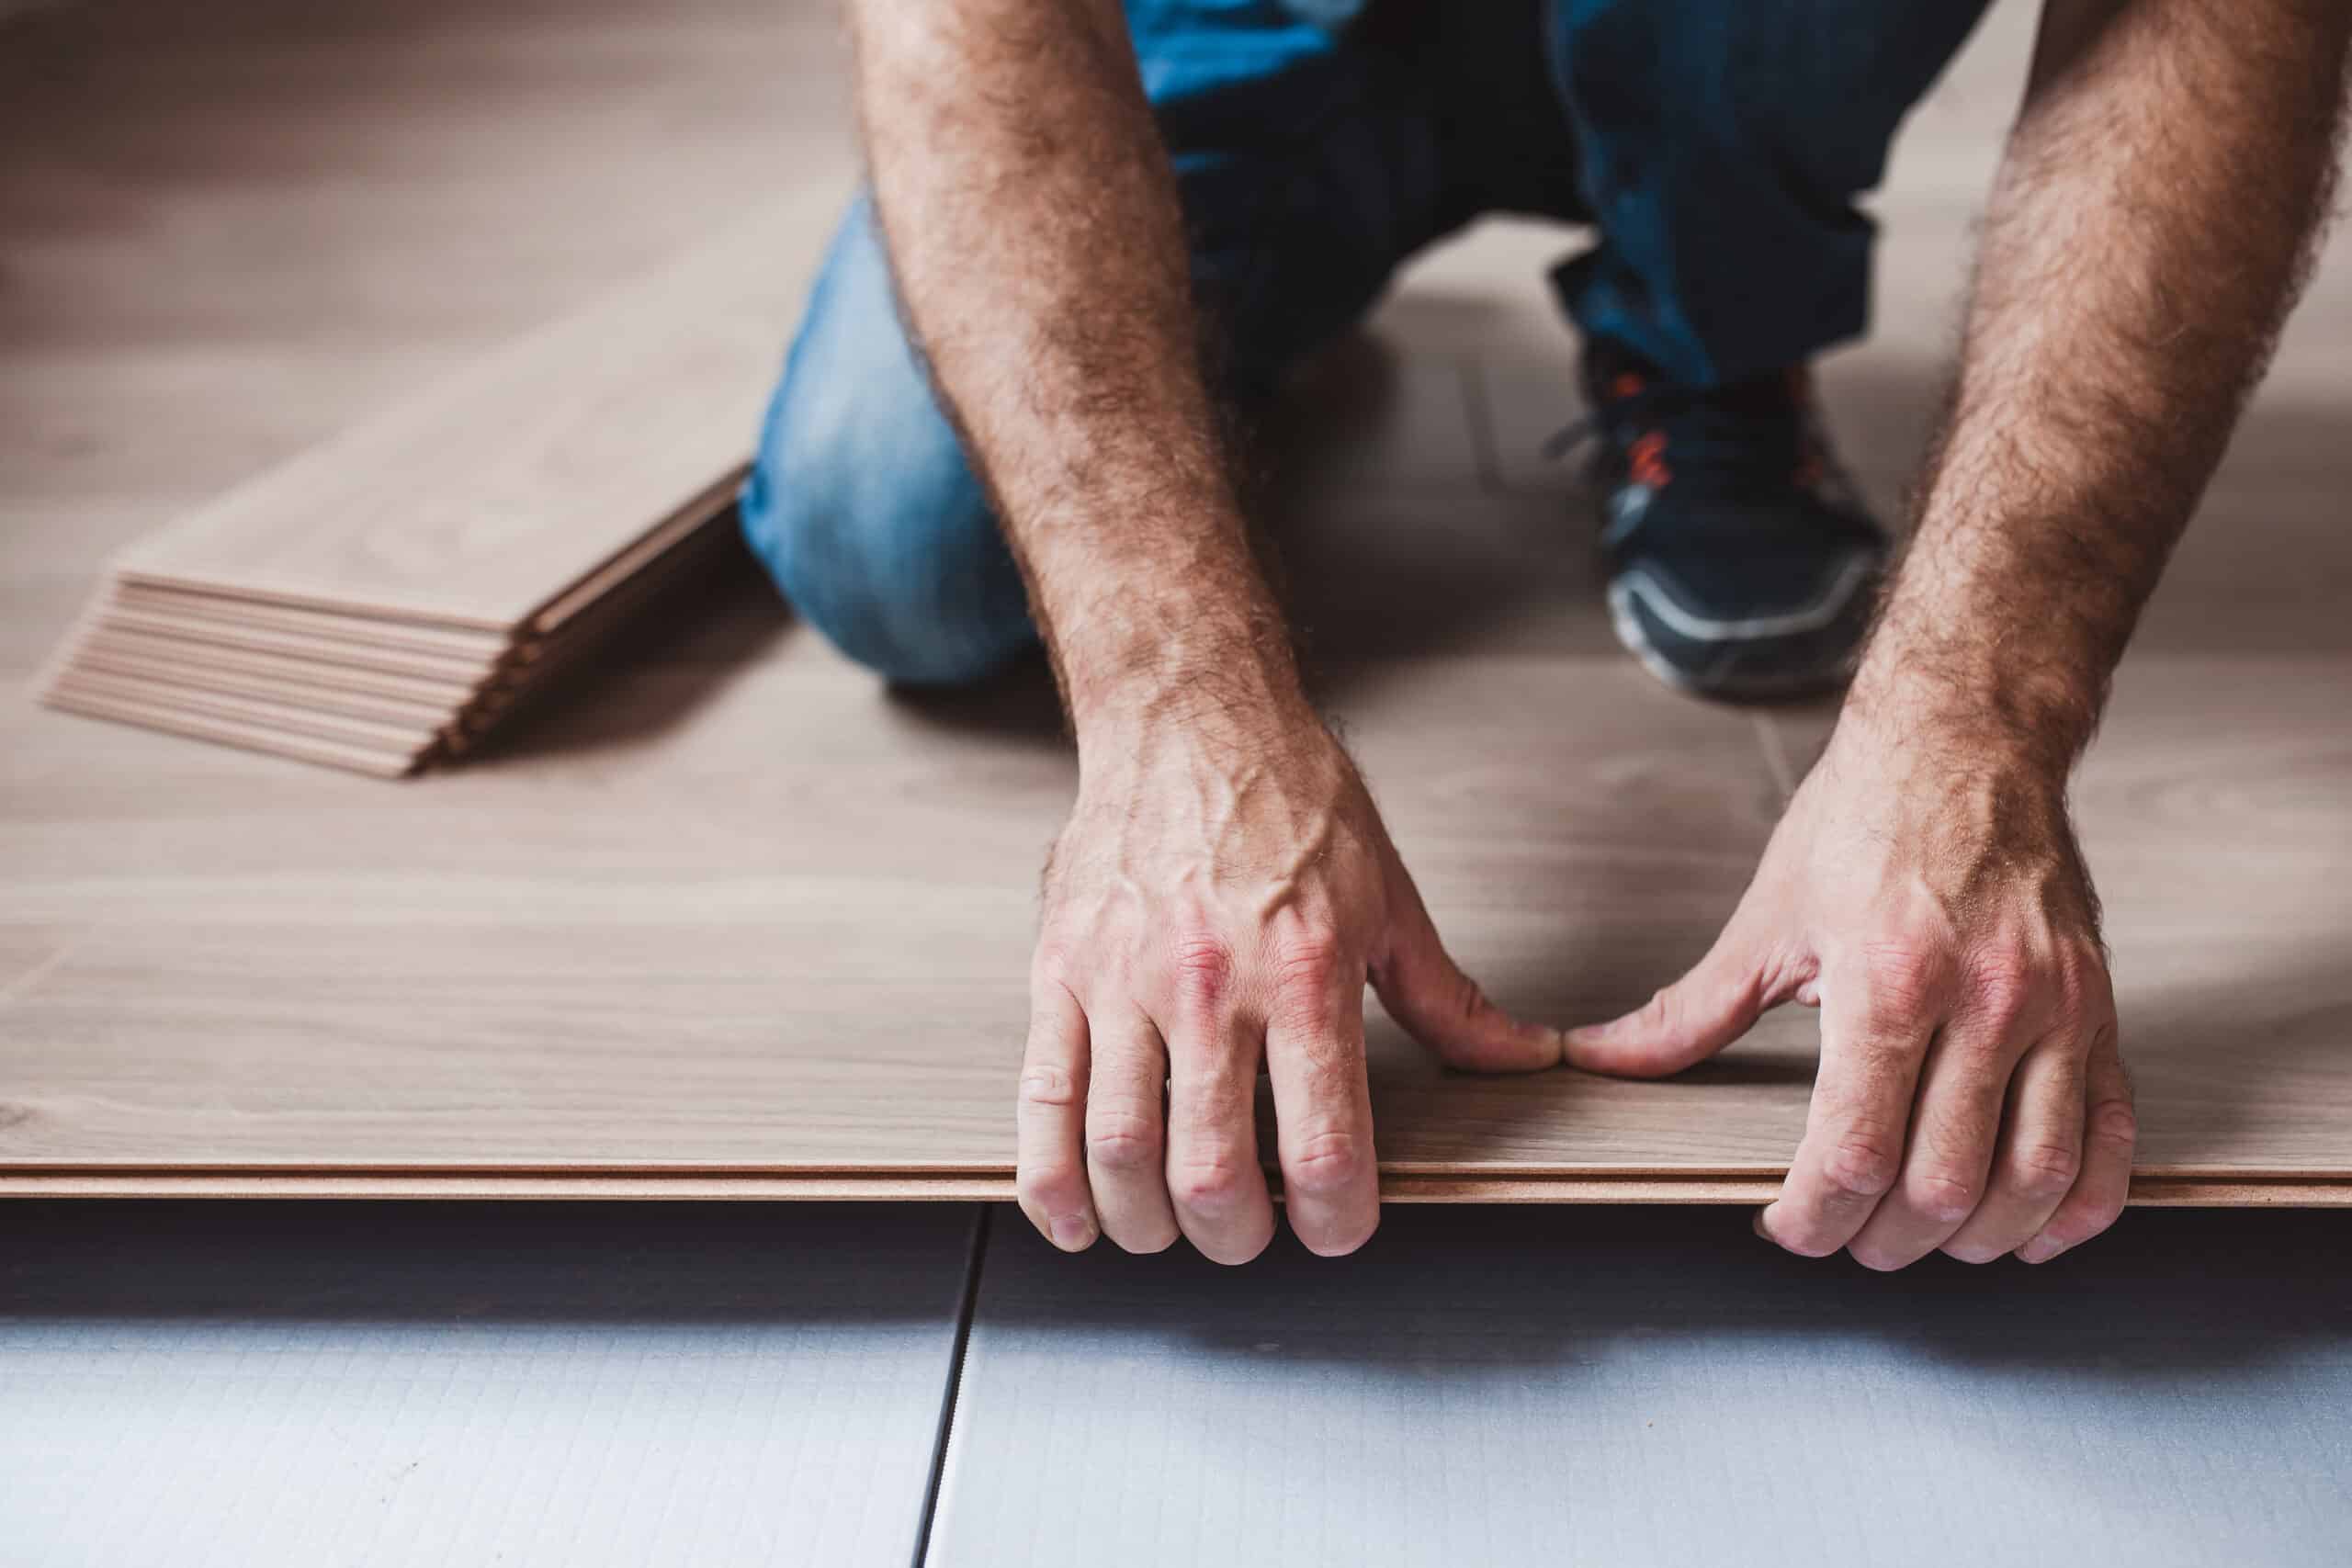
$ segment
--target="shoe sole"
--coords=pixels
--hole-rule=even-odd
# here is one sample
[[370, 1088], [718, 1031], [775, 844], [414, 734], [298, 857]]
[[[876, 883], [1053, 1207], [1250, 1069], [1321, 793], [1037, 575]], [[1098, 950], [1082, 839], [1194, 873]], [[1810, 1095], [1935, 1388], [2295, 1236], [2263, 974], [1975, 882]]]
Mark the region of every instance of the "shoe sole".
[[[1743, 652], [1753, 653], [1759, 639], [1752, 640], [1745, 650], [1727, 638], [1722, 671], [1702, 677], [1668, 660], [1653, 642], [1635, 608], [1634, 587], [1622, 579], [1610, 583], [1606, 596], [1613, 635], [1646, 672], [1675, 691], [1702, 699], [1729, 702], [1786, 702], [1832, 694], [1843, 689], [1850, 679], [1850, 657], [1838, 668], [1781, 675], [1738, 671]], [[1833, 602], [1837, 607], [1822, 616], [1777, 617], [1796, 622], [1782, 636], [1823, 629], [1849, 612], [1853, 595], [1862, 591], [1858, 582]]]

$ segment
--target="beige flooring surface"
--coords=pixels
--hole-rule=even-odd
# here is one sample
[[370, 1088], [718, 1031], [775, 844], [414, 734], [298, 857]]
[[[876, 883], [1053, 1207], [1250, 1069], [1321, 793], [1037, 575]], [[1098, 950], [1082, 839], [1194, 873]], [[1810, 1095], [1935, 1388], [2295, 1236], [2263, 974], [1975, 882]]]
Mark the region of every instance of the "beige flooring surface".
[[[842, 85], [825, 7], [700, 3], [651, 13], [593, 0], [497, 10], [368, 4], [334, 12], [239, 0], [200, 24], [141, 3], [0, 21], [0, 1190], [1002, 1193], [1037, 864], [1075, 775], [1039, 671], [956, 698], [890, 699], [786, 615], [747, 559], [463, 769], [397, 786], [34, 709], [29, 682], [110, 551], [171, 515], [644, 269], [757, 189], [849, 174]], [[1539, 274], [1576, 236], [1496, 222], [1425, 258], [1286, 416], [1277, 531], [1312, 661], [1452, 946], [1507, 1004], [1569, 1022], [1634, 1003], [1700, 953], [1732, 905], [1826, 716], [1712, 709], [1655, 687], [1609, 639], [1576, 475], [1535, 451], [1575, 411], [1572, 341], [1546, 307]], [[2078, 795], [2109, 915], [2129, 1055], [2142, 1091], [2143, 1199], [2327, 1201], [2352, 1169], [2352, 534], [2341, 523], [2352, 258], [2338, 247], [2150, 617]], [[1817, 1032], [1792, 1009], [1715, 1063], [1668, 1084], [1441, 1076], [1377, 1017], [1372, 1043], [1380, 1147], [1396, 1197], [1751, 1197], [1781, 1168], [1801, 1125]], [[1864, 485], [1892, 506], [1935, 404], [1973, 207], [2021, 68], [2024, 21], [2007, 6], [1914, 122], [1883, 198], [1878, 337], [1828, 365], [1831, 408]]]

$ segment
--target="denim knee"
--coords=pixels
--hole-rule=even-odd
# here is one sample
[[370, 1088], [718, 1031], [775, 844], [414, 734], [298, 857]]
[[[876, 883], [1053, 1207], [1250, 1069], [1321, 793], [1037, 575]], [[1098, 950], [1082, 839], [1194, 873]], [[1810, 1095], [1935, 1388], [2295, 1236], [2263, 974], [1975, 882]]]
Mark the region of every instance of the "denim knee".
[[862, 196], [846, 216], [820, 274], [770, 409], [741, 508], [745, 536], [794, 608], [848, 656], [896, 682], [958, 684], [986, 674], [1035, 643], [1020, 577], [952, 427], [939, 408], [896, 314], [885, 260], [867, 200]]

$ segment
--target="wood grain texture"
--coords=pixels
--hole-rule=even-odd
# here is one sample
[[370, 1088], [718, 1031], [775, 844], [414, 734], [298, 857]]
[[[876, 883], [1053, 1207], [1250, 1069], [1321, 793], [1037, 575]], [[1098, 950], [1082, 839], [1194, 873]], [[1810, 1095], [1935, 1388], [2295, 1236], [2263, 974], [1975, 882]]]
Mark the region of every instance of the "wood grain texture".
[[110, 643], [85, 643], [77, 652], [74, 662], [78, 670], [135, 678], [152, 687], [186, 688], [315, 709], [322, 712], [394, 722], [419, 722], [436, 726], [447, 718], [447, 705], [353, 692], [307, 681], [259, 677], [235, 670], [210, 667], [185, 660], [158, 660], [122, 650]]
[[606, 304], [563, 319], [429, 393], [336, 435], [126, 550], [116, 567], [124, 581], [203, 589], [224, 596], [398, 615], [441, 626], [514, 631], [639, 544], [650, 525], [694, 505], [744, 462], [788, 321], [818, 249], [810, 231], [840, 208], [844, 192], [829, 184], [780, 198]]
[[190, 711], [165, 703], [93, 691], [74, 686], [56, 685], [45, 694], [44, 701], [64, 712], [149, 728], [174, 736], [213, 741], [259, 753], [277, 755], [383, 778], [403, 778], [421, 763], [431, 744], [394, 751], [331, 739], [297, 728], [242, 721]]
[[[447, 91], [487, 94], [439, 142], [350, 38], [312, 39], [315, 58], [345, 62], [381, 168], [276, 171], [238, 231], [209, 204], [260, 145], [299, 145], [308, 113], [237, 2], [158, 79], [94, 75], [100, 92], [0, 96], [0, 120], [45, 146], [53, 188], [0, 166], [12, 278], [0, 364], [0, 605], [10, 693], [0, 695], [0, 1192], [1001, 1198], [1010, 1190], [1011, 1114], [1038, 861], [1067, 810], [1076, 773], [1041, 670], [957, 697], [888, 696], [785, 615], [740, 549], [586, 665], [594, 673], [454, 770], [403, 790], [33, 708], [22, 623], [47, 647], [89, 590], [96, 553], [327, 433], [316, 408], [360, 413], [349, 379], [373, 372], [409, 395], [526, 321], [541, 287], [587, 295], [659, 253], [658, 235], [624, 245], [537, 190], [607, 191], [598, 161], [534, 124], [594, 125], [621, 90], [671, 93], [632, 132], [704, 150], [640, 164], [624, 210], [714, 177], [774, 179], [774, 58], [743, 71], [734, 19], [687, 7], [660, 28], [583, 3], [577, 48], [496, 56], [526, 87], [435, 71]], [[1295, 411], [1272, 533], [1321, 697], [1340, 717], [1452, 948], [1507, 1004], [1566, 1023], [1634, 1003], [1701, 953], [1736, 899], [1819, 721], [1708, 709], [1657, 690], [1612, 647], [1574, 479], [1500, 458], [1501, 430], [1547, 431], [1573, 412], [1573, 346], [1550, 313], [1540, 272], [1562, 236], [1490, 225], [1415, 267], [1374, 321], [1371, 361], [1416, 367]], [[2136, 1201], [2335, 1203], [2352, 1178], [2352, 908], [2343, 900], [2352, 816], [2340, 596], [2352, 546], [2336, 515], [2352, 270], [2332, 258], [2233, 459], [2156, 609], [2081, 790], [2086, 833], [2107, 904], [2146, 1132]], [[1395, 1201], [1752, 1201], [1771, 1186], [1800, 1129], [1818, 1038], [1811, 1016], [1788, 1009], [1714, 1065], [1659, 1085], [1553, 1074], [1487, 1081], [1438, 1072], [1375, 1011], [1371, 1042], [1385, 1189]], [[1928, 176], [1891, 189], [1881, 340], [1831, 368], [1832, 403], [1866, 480], [1884, 498], [1934, 404], [1962, 227], [1944, 173], [1991, 144], [1981, 112], [1964, 137], [1931, 106]], [[288, 661], [109, 627], [100, 647], [276, 678]], [[352, 39], [388, 26], [457, 28], [413, 58], [466, 61], [473, 11], [355, 10]], [[130, 197], [76, 182], [77, 135], [152, 173]], [[673, 73], [740, 84], [731, 132], [694, 116]], [[137, 215], [153, 210], [207, 236], [198, 276]], [[207, 139], [175, 164], [168, 113], [195, 95]], [[398, 699], [413, 679], [347, 666], [318, 680]], [[802, 160], [813, 178], [847, 181], [845, 142], [833, 131]], [[42, 214], [130, 209], [85, 240]], [[102, 7], [42, 20], [65, 30], [118, 26]], [[439, 346], [432, 364], [391, 357], [420, 333]]]
[[439, 723], [356, 717], [280, 702], [220, 694], [76, 668], [51, 687], [48, 696], [80, 695], [123, 698], [184, 712], [192, 716], [216, 717], [280, 728], [366, 748], [408, 752], [429, 746], [441, 728]]
[[505, 634], [406, 623], [398, 619], [227, 599], [187, 590], [117, 581], [107, 591], [107, 602], [135, 612], [226, 626], [307, 632], [340, 642], [463, 658], [494, 657], [510, 644]]
[[[384, 811], [326, 796], [300, 810], [172, 765], [185, 749], [163, 748], [146, 790], [93, 802], [61, 761], [53, 725], [12, 735], [1, 853], [17, 873], [14, 919], [70, 926], [82, 936], [0, 1014], [8, 1169], [325, 1168], [393, 1188], [438, 1168], [486, 1180], [605, 1179], [614, 1166], [723, 1179], [1007, 1177], [1035, 861], [1068, 799], [1069, 759], [1019, 690], [939, 706], [897, 705], [798, 633], [649, 741], [646, 728], [689, 703], [695, 673], [643, 671], [542, 724], [537, 752], [449, 776]], [[2352, 982], [2320, 960], [2344, 916], [2321, 903], [2342, 856], [2346, 747], [2322, 723], [2314, 665], [2262, 661], [2225, 681], [2204, 662], [2148, 661], [2127, 685], [2084, 789], [2085, 829], [2109, 877], [2121, 1000], [2143, 1111], [2143, 1179], [2197, 1190], [2301, 1188], [2352, 1174], [2352, 1086], [2342, 1051]], [[1622, 663], [1464, 657], [1352, 669], [1330, 692], [1453, 947], [1507, 1005], [1569, 1022], [1634, 1001], [1701, 950], [1739, 892], [1776, 795], [1747, 718], [1680, 702]], [[1787, 1009], [1716, 1063], [1670, 1083], [1623, 1083], [1565, 1072], [1489, 1080], [1441, 1072], [1375, 1012], [1371, 1044], [1384, 1171], [1425, 1196], [1573, 1197], [1581, 1180], [1732, 1182], [1736, 1193], [1777, 1176], [1801, 1128], [1816, 1038], [1811, 1015]], [[2313, 692], [2311, 706], [2249, 720], [2240, 684]], [[1542, 710], [1559, 721], [1505, 751], [1477, 742], [1509, 716]], [[2202, 839], [2180, 828], [2220, 797], [2245, 823]], [[2265, 906], [2303, 936], [2287, 947], [2249, 916]]]
[[93, 626], [85, 639], [74, 645], [74, 657], [132, 660], [194, 671], [225, 671], [272, 684], [371, 694], [444, 711], [463, 704], [491, 678], [489, 674], [463, 680], [450, 680], [347, 665], [327, 664], [297, 656], [266, 653], [108, 626]]
[[496, 667], [500, 655], [472, 655], [367, 646], [307, 631], [277, 629], [247, 625], [230, 625], [102, 600], [91, 628], [97, 632], [118, 631], [241, 653], [266, 653], [310, 666], [408, 676], [465, 687], [480, 682]]

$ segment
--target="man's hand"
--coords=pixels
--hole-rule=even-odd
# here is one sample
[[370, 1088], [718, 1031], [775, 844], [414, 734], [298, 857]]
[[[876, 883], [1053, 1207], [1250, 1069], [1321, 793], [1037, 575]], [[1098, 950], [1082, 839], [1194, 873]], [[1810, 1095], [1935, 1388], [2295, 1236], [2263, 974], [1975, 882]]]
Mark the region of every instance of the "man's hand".
[[1279, 720], [1178, 712], [1082, 739], [1080, 796], [1046, 870], [1043, 927], [1032, 972], [1032, 1020], [1019, 1100], [1019, 1199], [1026, 1215], [1059, 1247], [1076, 1251], [1103, 1234], [1130, 1251], [1159, 1251], [1182, 1233], [1215, 1261], [1246, 1262], [1269, 1244], [1274, 1223], [1252, 1122], [1261, 1059], [1272, 1079], [1284, 1200], [1293, 1227], [1310, 1250], [1334, 1256], [1361, 1247], [1377, 1224], [1376, 1171], [1363, 1043], [1363, 988], [1368, 977], [1397, 1021], [1451, 1064], [1485, 1071], [1543, 1068], [1561, 1059], [1558, 1032], [1517, 1023], [1490, 1004], [1448, 956], [1354, 767], [1303, 704]]
[[1793, 1253], [1822, 1257], [1844, 1247], [1871, 1269], [1898, 1269], [1936, 1249], [1978, 1263], [2011, 1253], [2040, 1263], [2108, 1228], [2126, 1201], [2136, 1127], [2091, 888], [2066, 816], [2064, 775], [1933, 727], [1888, 729], [1850, 710], [1770, 840], [1755, 880], [1713, 948], [1690, 973], [1624, 1019], [1567, 1036], [1568, 1060], [1595, 1070], [1646, 1076], [1677, 1072], [1732, 1043], [1766, 1008], [1794, 998], [1823, 1009], [1822, 1055], [1806, 1129], [1781, 1196], [1759, 1214], [1760, 1233]]
[[1806, 1132], [1781, 1197], [1759, 1216], [1766, 1235], [1794, 1251], [1821, 1255], [1845, 1246], [1871, 1267], [1896, 1268], [1939, 1247], [1962, 1259], [2048, 1258], [2109, 1224], [2126, 1199], [2134, 1128], [2092, 894], [2064, 810], [2065, 781], [2096, 727], [2114, 666], [2277, 336], [2326, 209], [2352, 41], [2352, 7], [2307, 0], [2048, 0], [2030, 85], [1988, 209], [1956, 386], [1922, 486], [1915, 533], [1830, 746], [1771, 839], [1755, 883], [1708, 958], [1632, 1017], [1568, 1037], [1570, 1061], [1606, 1071], [1669, 1073], [1727, 1045], [1767, 1006], [1793, 997], [1823, 1007], [1823, 1055]]

